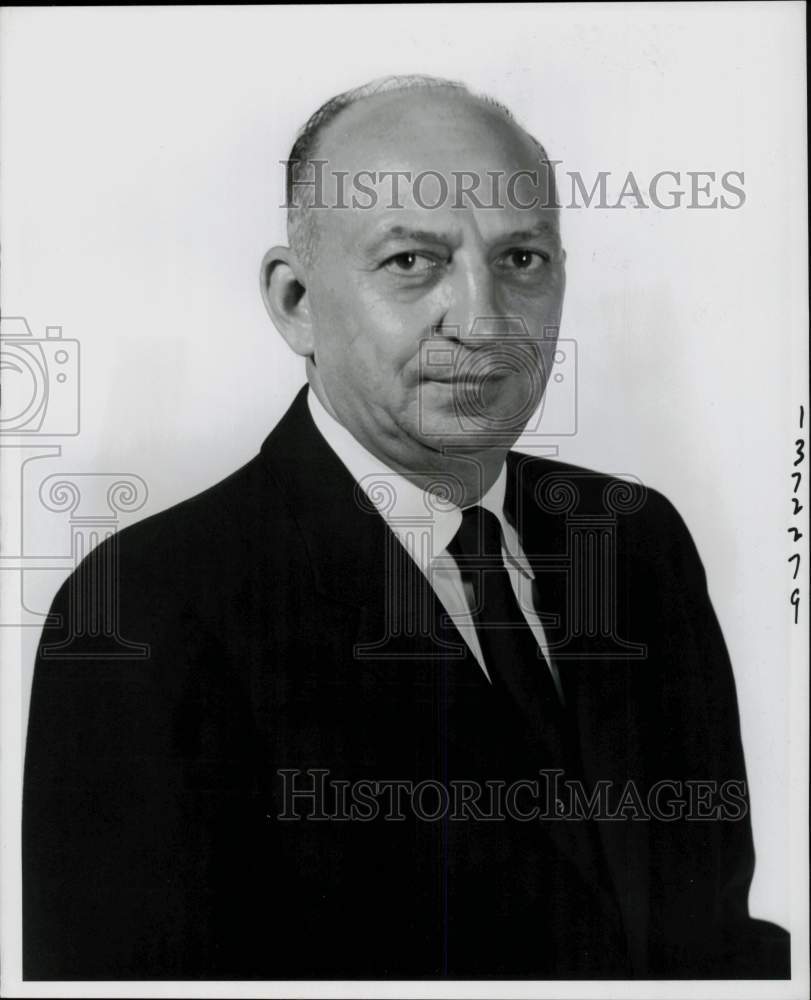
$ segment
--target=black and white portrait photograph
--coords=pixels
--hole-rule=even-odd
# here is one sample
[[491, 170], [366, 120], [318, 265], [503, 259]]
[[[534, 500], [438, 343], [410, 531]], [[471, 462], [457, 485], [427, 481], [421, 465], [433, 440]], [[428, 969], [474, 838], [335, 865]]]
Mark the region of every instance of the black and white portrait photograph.
[[808, 996], [808, 453], [808, 286], [805, 4], [691, 3], [5, 7], [0, 10], [0, 379], [2, 731], [2, 995], [23, 997], [725, 997], [786, 1000]]

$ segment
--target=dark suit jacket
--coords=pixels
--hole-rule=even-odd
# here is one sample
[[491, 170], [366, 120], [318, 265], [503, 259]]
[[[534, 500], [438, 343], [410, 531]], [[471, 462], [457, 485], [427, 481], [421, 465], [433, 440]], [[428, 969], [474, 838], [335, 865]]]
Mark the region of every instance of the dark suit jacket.
[[[602, 782], [612, 808], [625, 807], [616, 819], [418, 818], [312, 819], [306, 797], [294, 800], [302, 819], [285, 820], [285, 770], [298, 772], [296, 788], [313, 787], [312, 768], [329, 772], [324, 780], [510, 783], [557, 763], [529, 741], [509, 708], [499, 702], [423, 578], [312, 424], [303, 390], [252, 462], [206, 492], [125, 530], [93, 551], [57, 595], [39, 650], [31, 704], [24, 792], [24, 974], [26, 978], [399, 978], [787, 977], [789, 937], [780, 929], [748, 917], [747, 897], [754, 861], [746, 792], [712, 793], [725, 782], [746, 782], [733, 678], [697, 552], [678, 514], [662, 496], [586, 470], [510, 453], [507, 508], [535, 570], [537, 601], [561, 676], [585, 790]], [[657, 781], [671, 780], [661, 802], [694, 795], [693, 810], [713, 818], [655, 818], [638, 811]]]

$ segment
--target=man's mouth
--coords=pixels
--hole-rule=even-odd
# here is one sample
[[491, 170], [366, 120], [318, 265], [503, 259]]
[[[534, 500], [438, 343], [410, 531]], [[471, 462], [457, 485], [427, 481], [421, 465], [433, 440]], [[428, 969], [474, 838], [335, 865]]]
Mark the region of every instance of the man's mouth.
[[452, 372], [424, 373], [421, 381], [432, 382], [466, 388], [474, 388], [494, 382], [499, 381], [516, 374], [514, 370], [510, 369], [503, 365], [498, 365], [489, 370], [478, 370], [474, 372]]

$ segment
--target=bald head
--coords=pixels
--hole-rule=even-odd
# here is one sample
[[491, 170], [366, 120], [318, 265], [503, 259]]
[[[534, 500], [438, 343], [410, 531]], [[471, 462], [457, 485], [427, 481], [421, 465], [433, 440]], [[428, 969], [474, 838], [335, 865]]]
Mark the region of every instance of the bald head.
[[[332, 208], [366, 210], [387, 199], [391, 208], [409, 200], [436, 206], [445, 197], [457, 208], [464, 208], [466, 197], [481, 205], [484, 184], [489, 183], [492, 197], [494, 167], [504, 173], [499, 194], [503, 198], [510, 175], [531, 168], [540, 173], [535, 186], [543, 188], [547, 206], [555, 203], [554, 178], [544, 147], [517, 124], [507, 108], [490, 97], [474, 94], [462, 83], [430, 77], [398, 77], [375, 81], [332, 98], [313, 114], [299, 133], [287, 164], [288, 240], [303, 264], [313, 263], [319, 243], [319, 215]], [[520, 201], [517, 185], [508, 193]], [[527, 176], [517, 178], [526, 185]], [[416, 177], [417, 187], [409, 190]]]

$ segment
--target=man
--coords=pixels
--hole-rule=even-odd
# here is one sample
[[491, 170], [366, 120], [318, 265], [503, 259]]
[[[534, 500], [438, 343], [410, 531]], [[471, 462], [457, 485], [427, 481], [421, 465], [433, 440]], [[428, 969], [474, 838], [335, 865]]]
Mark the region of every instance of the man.
[[[308, 383], [252, 462], [209, 491], [131, 528], [93, 552], [58, 594], [38, 654], [29, 728], [24, 809], [24, 974], [29, 978], [472, 978], [787, 977], [787, 934], [747, 915], [747, 896], [754, 861], [733, 677], [697, 553], [680, 518], [663, 497], [624, 481], [509, 451], [540, 403], [554, 352], [564, 293], [564, 264], [551, 168], [544, 150], [500, 106], [445, 81], [397, 79], [342, 95], [320, 109], [299, 135], [288, 167], [290, 247], [274, 247], [262, 263], [262, 291], [275, 325], [306, 364]], [[126, 659], [97, 627], [78, 629], [111, 565], [116, 567], [118, 627], [123, 641], [146, 644], [148, 656]], [[492, 182], [495, 202], [483, 201], [481, 179]]]

